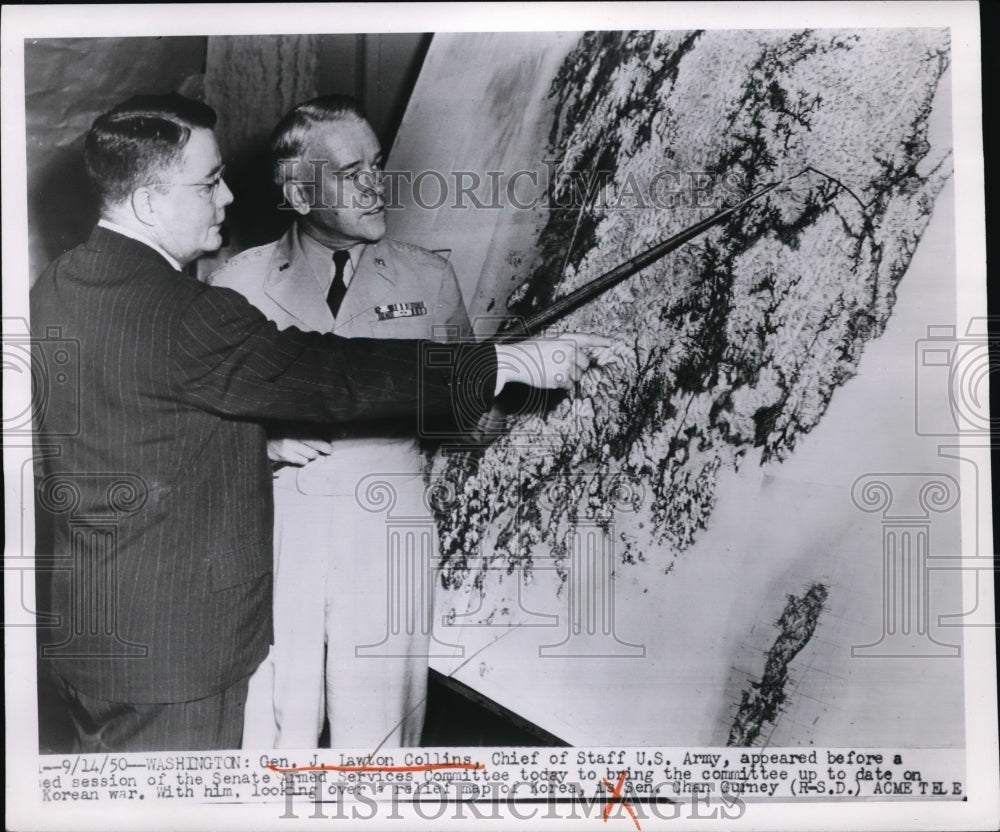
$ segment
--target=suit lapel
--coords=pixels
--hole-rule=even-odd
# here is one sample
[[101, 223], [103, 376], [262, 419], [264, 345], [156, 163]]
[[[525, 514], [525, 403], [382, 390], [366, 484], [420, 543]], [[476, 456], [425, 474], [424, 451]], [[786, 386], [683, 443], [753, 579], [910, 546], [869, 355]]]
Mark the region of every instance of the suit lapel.
[[299, 246], [294, 223], [277, 244], [271, 258], [264, 281], [264, 290], [271, 300], [293, 317], [301, 328], [309, 331], [330, 332], [333, 328], [333, 317], [329, 309], [321, 284]]

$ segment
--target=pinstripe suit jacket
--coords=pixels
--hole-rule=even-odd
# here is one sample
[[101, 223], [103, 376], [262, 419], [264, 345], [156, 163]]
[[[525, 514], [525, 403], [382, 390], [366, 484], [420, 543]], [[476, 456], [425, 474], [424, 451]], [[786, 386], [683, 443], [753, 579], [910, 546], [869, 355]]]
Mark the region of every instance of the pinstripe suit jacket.
[[452, 349], [451, 358], [418, 372], [419, 344], [413, 341], [377, 341], [278, 329], [234, 291], [206, 286], [174, 270], [150, 247], [98, 226], [86, 243], [55, 260], [31, 291], [32, 333], [39, 343], [36, 355], [36, 427], [40, 460], [35, 502], [51, 536], [51, 583], [51, 608], [60, 623], [43, 631], [41, 661], [82, 692], [103, 699], [135, 703], [186, 701], [217, 693], [249, 674], [264, 657], [271, 639], [272, 495], [263, 429], [253, 419], [294, 419], [327, 422], [411, 414], [418, 404], [436, 410], [486, 408], [496, 379], [492, 347], [436, 345], [436, 354]]

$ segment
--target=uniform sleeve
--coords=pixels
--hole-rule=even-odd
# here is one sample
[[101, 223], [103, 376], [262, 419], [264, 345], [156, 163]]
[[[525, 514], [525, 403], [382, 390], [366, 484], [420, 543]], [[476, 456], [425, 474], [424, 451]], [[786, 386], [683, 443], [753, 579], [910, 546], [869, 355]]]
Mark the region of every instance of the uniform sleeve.
[[409, 417], [429, 418], [443, 416], [463, 425], [476, 420], [490, 405], [496, 380], [496, 356], [491, 345], [445, 344], [408, 340], [345, 339], [331, 334], [309, 333], [293, 328], [281, 331], [234, 290], [204, 287], [180, 315], [169, 347], [171, 375], [182, 397], [195, 406], [227, 416], [257, 419], [291, 419], [324, 422], [346, 422], [364, 418]]

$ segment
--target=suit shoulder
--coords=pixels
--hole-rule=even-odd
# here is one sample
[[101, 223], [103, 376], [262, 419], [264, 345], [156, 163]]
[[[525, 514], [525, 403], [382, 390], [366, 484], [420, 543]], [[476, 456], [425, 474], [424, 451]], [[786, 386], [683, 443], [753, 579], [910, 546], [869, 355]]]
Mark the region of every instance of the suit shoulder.
[[246, 270], [258, 267], [266, 267], [270, 260], [276, 247], [277, 243], [273, 242], [248, 249], [234, 256], [225, 263], [213, 271], [207, 278], [206, 282], [211, 286], [235, 288], [244, 281]]
[[449, 263], [445, 258], [438, 254], [427, 249], [408, 243], [392, 239], [385, 241], [394, 254], [414, 264], [430, 267], [440, 270], [448, 269]]

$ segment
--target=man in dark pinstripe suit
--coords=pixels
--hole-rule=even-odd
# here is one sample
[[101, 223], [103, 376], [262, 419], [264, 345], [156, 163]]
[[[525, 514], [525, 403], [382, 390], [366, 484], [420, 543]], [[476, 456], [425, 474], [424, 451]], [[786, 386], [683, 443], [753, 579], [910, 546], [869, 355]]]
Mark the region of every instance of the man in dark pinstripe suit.
[[[205, 105], [174, 94], [133, 98], [96, 120], [86, 140], [87, 169], [102, 199], [102, 219], [87, 242], [55, 260], [31, 290], [31, 316], [40, 370], [48, 371], [45, 343], [58, 343], [75, 356], [76, 384], [52, 383], [35, 392], [39, 467], [35, 500], [49, 549], [39, 548], [40, 565], [51, 568], [51, 609], [59, 623], [41, 632], [40, 671], [53, 677], [73, 718], [78, 752], [238, 748], [249, 675], [266, 655], [271, 638], [272, 495], [264, 432], [254, 419], [291, 419], [333, 422], [411, 414], [416, 405], [440, 412], [485, 410], [506, 380], [525, 381], [542, 387], [569, 386], [608, 341], [594, 336], [576, 336], [577, 350], [542, 340], [519, 346], [435, 345], [436, 362], [420, 369], [420, 341], [353, 339], [277, 328], [232, 290], [207, 287], [182, 272], [187, 263], [218, 247], [225, 208], [231, 201], [212, 128], [216, 114]], [[537, 361], [531, 377], [514, 375], [528, 353]]]

